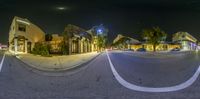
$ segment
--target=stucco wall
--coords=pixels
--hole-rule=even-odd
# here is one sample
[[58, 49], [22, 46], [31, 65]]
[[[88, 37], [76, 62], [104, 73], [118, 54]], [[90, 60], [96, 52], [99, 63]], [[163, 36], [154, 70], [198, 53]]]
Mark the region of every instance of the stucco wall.
[[[45, 40], [45, 33], [37, 26], [32, 23], [27, 19], [22, 18], [18, 17], [15, 16], [11, 24], [9, 35], [9, 44], [12, 45], [15, 37], [24, 37], [29, 41], [27, 42], [31, 42], [32, 43], [32, 47], [30, 48], [33, 48], [36, 42], [41, 42]], [[22, 24], [27, 28], [25, 30], [27, 31], [19, 31], [18, 28], [19, 26], [17, 25]], [[20, 20], [25, 22], [25, 23], [17, 21]]]

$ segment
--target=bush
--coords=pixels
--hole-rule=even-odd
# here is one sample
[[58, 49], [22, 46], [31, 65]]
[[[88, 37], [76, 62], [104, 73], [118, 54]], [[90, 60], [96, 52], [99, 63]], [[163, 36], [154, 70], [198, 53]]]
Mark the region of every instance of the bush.
[[61, 51], [63, 55], [65, 55], [69, 54], [69, 50], [67, 44], [66, 45], [65, 41], [64, 41], [59, 44], [60, 48], [60, 53]]
[[36, 43], [34, 48], [33, 49], [32, 54], [34, 54], [44, 56], [50, 56], [49, 51], [50, 51], [49, 47], [50, 48], [48, 44]]

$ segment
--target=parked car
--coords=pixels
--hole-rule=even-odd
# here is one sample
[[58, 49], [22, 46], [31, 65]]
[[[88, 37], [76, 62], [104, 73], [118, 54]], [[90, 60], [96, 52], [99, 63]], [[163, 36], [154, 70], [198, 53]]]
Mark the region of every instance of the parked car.
[[134, 51], [134, 49], [126, 49], [123, 51]]
[[144, 48], [138, 48], [137, 51], [140, 52], [146, 52], [146, 49]]
[[170, 51], [180, 51], [180, 48], [175, 48]]

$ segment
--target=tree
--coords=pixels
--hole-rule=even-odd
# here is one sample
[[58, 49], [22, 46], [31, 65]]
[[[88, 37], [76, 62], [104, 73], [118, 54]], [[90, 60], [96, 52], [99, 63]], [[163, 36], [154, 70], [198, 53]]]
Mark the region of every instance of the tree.
[[108, 33], [109, 30], [102, 25], [104, 24], [102, 24], [98, 26], [94, 26], [92, 29], [92, 34], [93, 38], [95, 37], [98, 39], [96, 40], [97, 42], [98, 51], [100, 51], [106, 47], [108, 42], [108, 41], [107, 37]]
[[46, 44], [45, 44], [49, 53], [50, 53], [52, 48], [50, 42], [50, 40], [51, 42], [53, 38], [51, 34], [46, 34], [45, 37]]
[[61, 51], [63, 55], [67, 55], [69, 51], [68, 46], [65, 41], [62, 41], [59, 45], [60, 49], [60, 53]]
[[53, 38], [51, 34], [46, 34], [45, 37], [45, 41], [52, 41]]
[[34, 48], [33, 49], [32, 53], [37, 55], [46, 56], [50, 56], [50, 54], [49, 49], [47, 44], [43, 43], [36, 43]]
[[106, 45], [107, 40], [105, 36], [99, 36], [98, 35], [97, 40], [98, 51], [100, 51], [107, 46]]
[[158, 27], [154, 27], [151, 29], [147, 29], [143, 30], [143, 32], [142, 36], [145, 40], [146, 38], [146, 42], [153, 45], [153, 50], [155, 53], [156, 49], [156, 46], [160, 44], [160, 43], [166, 39], [167, 35], [165, 32]]

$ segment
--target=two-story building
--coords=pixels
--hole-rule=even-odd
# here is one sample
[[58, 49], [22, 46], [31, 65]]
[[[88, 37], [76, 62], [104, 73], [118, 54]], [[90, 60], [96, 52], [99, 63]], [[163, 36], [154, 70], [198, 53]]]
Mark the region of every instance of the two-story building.
[[172, 40], [173, 42], [178, 43], [181, 45], [181, 49], [184, 51], [192, 50], [196, 50], [197, 46], [197, 39], [188, 33], [186, 32], [178, 32], [174, 34]]
[[22, 18], [18, 17], [15, 16], [11, 24], [9, 34], [9, 51], [16, 54], [21, 53], [26, 53], [31, 52], [31, 51], [34, 47], [35, 43], [44, 41], [45, 40], [44, 37], [45, 39], [45, 34], [39, 27], [32, 23], [27, 19]]

